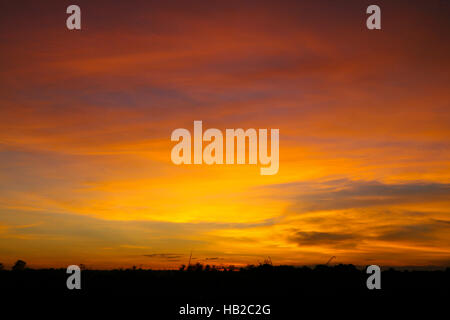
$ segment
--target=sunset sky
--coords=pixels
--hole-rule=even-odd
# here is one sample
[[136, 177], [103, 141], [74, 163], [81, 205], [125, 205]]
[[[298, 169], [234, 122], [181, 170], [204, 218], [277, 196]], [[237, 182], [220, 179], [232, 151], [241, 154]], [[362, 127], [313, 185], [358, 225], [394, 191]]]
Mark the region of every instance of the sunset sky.
[[[60, 267], [82, 263], [91, 268], [120, 268], [134, 265], [146, 268], [175, 268], [188, 262], [191, 250], [194, 262], [219, 265], [257, 264], [270, 256], [274, 264], [322, 264], [335, 255], [335, 263], [374, 264], [385, 266], [425, 265], [450, 266], [450, 2], [442, 0], [418, 1], [16, 1], [1, 1], [0, 14], [0, 261], [8, 267], [20, 258], [33, 267]], [[183, 127], [193, 132], [193, 120], [203, 120], [203, 128], [276, 128], [280, 130], [280, 167], [277, 175], [262, 176], [257, 165], [174, 165], [170, 159], [172, 130]], [[66, 7], [72, 3], [81, 6], [82, 31], [69, 31], [66, 27]], [[366, 6], [377, 3], [382, 9], [382, 30], [366, 29]]]

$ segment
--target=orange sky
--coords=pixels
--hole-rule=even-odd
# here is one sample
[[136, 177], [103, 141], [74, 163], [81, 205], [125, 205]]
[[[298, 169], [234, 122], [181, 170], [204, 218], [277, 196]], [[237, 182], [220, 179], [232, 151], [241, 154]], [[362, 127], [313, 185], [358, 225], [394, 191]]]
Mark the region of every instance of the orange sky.
[[[392, 265], [450, 265], [450, 79], [449, 3], [437, 1], [377, 1], [382, 10], [382, 31], [368, 31], [365, 26], [367, 1], [264, 1], [76, 1], [82, 12], [82, 31], [68, 31], [65, 26], [67, 1], [8, 1], [0, 9], [0, 261], [8, 266], [20, 258], [33, 267], [63, 266], [77, 264], [105, 268], [137, 266], [169, 269], [187, 263], [192, 249], [194, 260], [212, 264], [255, 264], [270, 256], [274, 264], [322, 264], [335, 255], [340, 263]], [[193, 129], [193, 120], [202, 120], [204, 128], [280, 128], [280, 170], [275, 176], [261, 176], [255, 165], [174, 165], [170, 159], [172, 130], [179, 128]]]

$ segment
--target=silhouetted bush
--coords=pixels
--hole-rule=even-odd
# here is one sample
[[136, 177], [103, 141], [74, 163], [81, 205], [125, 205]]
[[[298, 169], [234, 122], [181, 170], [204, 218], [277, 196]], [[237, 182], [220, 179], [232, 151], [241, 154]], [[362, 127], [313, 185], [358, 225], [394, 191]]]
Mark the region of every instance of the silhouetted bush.
[[13, 271], [20, 271], [24, 270], [26, 266], [26, 262], [22, 260], [20, 260], [16, 261], [16, 262], [12, 268]]

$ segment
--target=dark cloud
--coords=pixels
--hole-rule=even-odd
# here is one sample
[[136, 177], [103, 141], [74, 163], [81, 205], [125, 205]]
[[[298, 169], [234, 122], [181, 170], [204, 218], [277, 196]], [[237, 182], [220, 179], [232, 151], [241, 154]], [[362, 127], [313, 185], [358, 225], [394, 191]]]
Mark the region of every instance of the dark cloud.
[[143, 256], [150, 258], [160, 258], [169, 260], [173, 260], [178, 261], [184, 255], [175, 254], [165, 253], [161, 253], [159, 254], [146, 254]]
[[300, 246], [325, 246], [337, 248], [346, 248], [355, 247], [364, 242], [369, 242], [375, 240], [379, 240], [393, 243], [397, 242], [402, 243], [432, 245], [434, 242], [439, 243], [439, 239], [450, 232], [450, 221], [443, 220], [429, 219], [423, 223], [419, 223], [407, 225], [389, 225], [373, 227], [369, 226], [367, 227], [373, 235], [364, 235], [370, 233], [363, 230], [354, 233], [334, 232], [323, 232], [309, 231], [307, 232], [295, 230], [288, 238], [289, 241]]
[[389, 205], [404, 203], [424, 203], [443, 200], [450, 199], [450, 184], [430, 183], [423, 183], [419, 182], [398, 184], [386, 184], [376, 181], [356, 181], [341, 179], [309, 184], [303, 182], [273, 185], [268, 188], [276, 188], [283, 193], [283, 197], [288, 197], [293, 199], [294, 203], [291, 208], [292, 212], [300, 213], [313, 211], [358, 208]]
[[334, 245], [341, 242], [355, 239], [355, 235], [351, 234], [339, 233], [317, 232], [303, 232], [299, 231], [289, 238], [291, 241], [296, 243], [299, 245], [304, 245], [308, 246], [315, 245], [322, 245], [327, 244]]
[[438, 220], [430, 220], [429, 222], [421, 224], [407, 225], [389, 227], [385, 227], [381, 232], [376, 238], [379, 240], [394, 242], [397, 241], [420, 242], [429, 242], [437, 239], [441, 235], [450, 232], [450, 221]]

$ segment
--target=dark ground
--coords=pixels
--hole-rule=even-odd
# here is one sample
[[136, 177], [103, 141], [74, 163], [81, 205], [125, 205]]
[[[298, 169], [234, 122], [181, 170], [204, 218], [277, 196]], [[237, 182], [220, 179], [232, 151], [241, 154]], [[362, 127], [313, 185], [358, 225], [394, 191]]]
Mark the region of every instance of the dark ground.
[[[180, 307], [188, 304], [220, 306], [224, 304], [271, 304], [271, 316], [258, 316], [253, 318], [262, 319], [288, 319], [287, 315], [299, 314], [301, 308], [306, 307], [307, 301], [322, 301], [324, 312], [331, 301], [335, 302], [340, 301], [346, 305], [373, 302], [374, 307], [383, 303], [394, 304], [406, 300], [408, 309], [417, 301], [432, 300], [437, 301], [450, 299], [450, 267], [443, 271], [399, 271], [392, 269], [381, 272], [381, 290], [367, 290], [366, 281], [369, 275], [351, 265], [318, 266], [314, 268], [302, 267], [262, 265], [258, 267], [240, 269], [236, 271], [215, 271], [193, 270], [189, 271], [125, 270], [102, 271], [98, 270], [82, 270], [81, 275], [81, 290], [68, 290], [66, 286], [67, 273], [65, 269], [26, 269], [18, 271], [0, 271], [0, 293], [10, 299], [24, 301], [38, 297], [52, 301], [56, 299], [73, 299], [90, 303], [94, 301], [110, 301], [109, 309], [118, 307], [114, 305], [125, 301], [143, 305], [153, 316], [156, 312], [164, 314], [156, 319], [206, 319], [206, 317], [181, 317], [177, 314]], [[249, 316], [225, 316], [218, 314], [213, 319], [254, 319]]]

